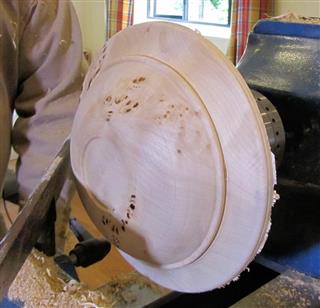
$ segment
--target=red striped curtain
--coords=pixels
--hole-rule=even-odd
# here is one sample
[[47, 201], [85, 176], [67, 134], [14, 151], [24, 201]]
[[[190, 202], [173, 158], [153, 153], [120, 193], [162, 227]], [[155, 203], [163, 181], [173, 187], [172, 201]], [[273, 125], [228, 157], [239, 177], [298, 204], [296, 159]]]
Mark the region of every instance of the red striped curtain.
[[272, 0], [233, 0], [232, 6], [231, 29], [231, 34], [230, 43], [228, 51], [228, 55], [231, 61], [235, 64], [237, 64], [241, 57], [243, 53], [246, 46], [248, 34], [252, 29], [255, 23], [260, 19], [265, 18], [269, 15], [272, 15], [273, 7]]
[[133, 16], [134, 0], [106, 0], [107, 18], [107, 29], [106, 34], [108, 39], [113, 35], [119, 31], [120, 31], [133, 23]]

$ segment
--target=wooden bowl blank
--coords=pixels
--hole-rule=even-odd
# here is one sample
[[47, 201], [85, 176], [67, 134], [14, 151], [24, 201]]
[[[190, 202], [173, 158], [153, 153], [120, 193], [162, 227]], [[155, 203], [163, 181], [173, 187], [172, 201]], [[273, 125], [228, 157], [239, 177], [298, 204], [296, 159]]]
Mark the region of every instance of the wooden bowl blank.
[[107, 42], [99, 58], [91, 67], [84, 84], [80, 105], [75, 118], [71, 136], [71, 160], [80, 195], [91, 218], [104, 235], [121, 250], [125, 258], [139, 271], [165, 287], [186, 292], [201, 292], [222, 286], [237, 276], [255, 256], [265, 240], [273, 198], [274, 166], [266, 133], [255, 101], [241, 76], [217, 49], [198, 34], [186, 28], [174, 24], [154, 22], [137, 25], [123, 31]]

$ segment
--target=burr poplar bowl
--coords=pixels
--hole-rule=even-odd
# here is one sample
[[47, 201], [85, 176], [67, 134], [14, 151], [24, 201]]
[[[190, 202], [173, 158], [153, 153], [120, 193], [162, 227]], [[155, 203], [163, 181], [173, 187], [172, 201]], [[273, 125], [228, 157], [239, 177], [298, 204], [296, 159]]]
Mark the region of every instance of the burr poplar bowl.
[[71, 161], [80, 196], [91, 218], [106, 238], [119, 248], [124, 257], [139, 271], [161, 285], [184, 292], [200, 292], [222, 286], [237, 276], [255, 256], [264, 242], [269, 224], [274, 182], [274, 165], [265, 129], [257, 107], [250, 91], [238, 72], [218, 50], [200, 35], [184, 27], [173, 24], [155, 22], [133, 26], [117, 34], [107, 42], [100, 56], [90, 68], [85, 81], [79, 108], [76, 115], [71, 135]]

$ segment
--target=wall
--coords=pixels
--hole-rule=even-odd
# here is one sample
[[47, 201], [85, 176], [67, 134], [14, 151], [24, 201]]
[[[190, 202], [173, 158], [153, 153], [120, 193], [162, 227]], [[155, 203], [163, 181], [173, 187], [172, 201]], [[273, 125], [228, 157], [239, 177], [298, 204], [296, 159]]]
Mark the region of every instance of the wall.
[[81, 28], [83, 40], [83, 45], [84, 49], [90, 52], [94, 56], [101, 48], [105, 41], [106, 33], [105, 0], [72, 0], [77, 13]]
[[279, 15], [291, 12], [297, 13], [298, 15], [302, 15], [308, 17], [320, 17], [320, 1], [318, 0], [274, 0], [275, 10], [275, 15]]

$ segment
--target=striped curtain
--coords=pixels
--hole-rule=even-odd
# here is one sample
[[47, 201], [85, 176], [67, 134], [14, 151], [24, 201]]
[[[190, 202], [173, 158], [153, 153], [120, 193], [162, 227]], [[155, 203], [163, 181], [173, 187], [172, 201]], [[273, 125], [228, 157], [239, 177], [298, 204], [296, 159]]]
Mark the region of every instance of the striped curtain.
[[260, 19], [268, 17], [268, 15], [272, 15], [273, 7], [273, 0], [233, 0], [232, 6], [231, 29], [231, 34], [230, 43], [228, 51], [228, 56], [231, 61], [235, 64], [237, 64], [241, 57], [243, 53], [246, 46], [248, 34], [252, 29], [255, 23]]
[[107, 29], [106, 34], [108, 39], [113, 35], [119, 31], [126, 28], [127, 26], [132, 25], [133, 21], [133, 14], [134, 0], [106, 0], [107, 18]]

